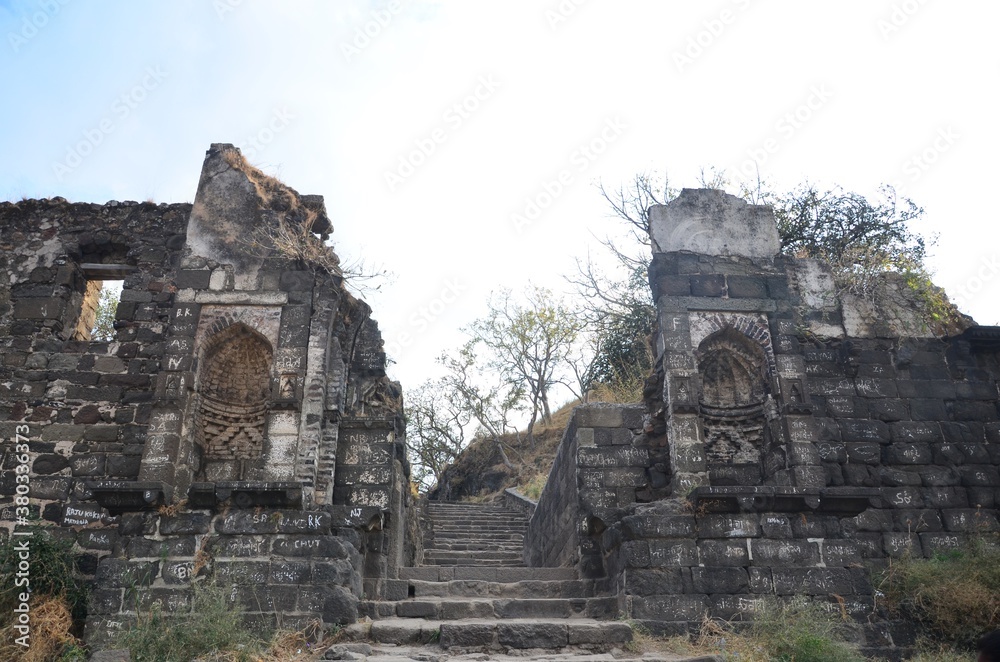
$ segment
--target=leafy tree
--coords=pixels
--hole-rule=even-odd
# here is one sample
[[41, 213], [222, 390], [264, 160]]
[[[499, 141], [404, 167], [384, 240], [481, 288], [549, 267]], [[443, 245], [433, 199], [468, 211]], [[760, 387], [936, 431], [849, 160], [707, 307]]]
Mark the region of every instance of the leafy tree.
[[[924, 263], [928, 242], [910, 229], [910, 222], [920, 218], [924, 211], [908, 199], [897, 199], [892, 187], [883, 187], [875, 200], [835, 187], [825, 191], [808, 182], [781, 194], [760, 179], [752, 186], [742, 185], [738, 194], [750, 203], [772, 205], [785, 254], [820, 258], [830, 263], [840, 289], [875, 300], [889, 271], [899, 273], [922, 301], [928, 318], [937, 320], [954, 314], [939, 290], [932, 285]], [[581, 295], [584, 304], [581, 314], [598, 338], [599, 354], [595, 360], [595, 379], [613, 384], [643, 376], [651, 366], [645, 339], [655, 325], [655, 310], [645, 272], [651, 259], [648, 210], [653, 204], [666, 204], [680, 193], [665, 176], [641, 172], [628, 184], [612, 191], [601, 185], [600, 190], [615, 218], [622, 222], [624, 236], [600, 240], [611, 255], [611, 273], [600, 270], [590, 258], [577, 262], [577, 273], [567, 277]], [[701, 170], [697, 185], [707, 188], [729, 188], [725, 172], [710, 168]]]
[[908, 224], [922, 216], [923, 210], [908, 199], [897, 200], [894, 190], [886, 185], [881, 188], [878, 199], [870, 200], [859, 194], [844, 191], [838, 187], [824, 191], [806, 182], [785, 194], [772, 194], [773, 204], [783, 253], [823, 259], [831, 264], [841, 288], [862, 296], [873, 297], [886, 272], [908, 273], [915, 270], [923, 270], [927, 247], [925, 239], [911, 231]]
[[114, 322], [116, 317], [117, 308], [121, 291], [105, 285], [101, 290], [96, 313], [94, 327], [91, 334], [91, 339], [95, 341], [109, 341], [115, 338]]
[[[581, 314], [595, 338], [594, 342], [601, 348], [594, 361], [594, 379], [609, 385], [617, 392], [641, 392], [641, 384], [652, 367], [652, 353], [647, 341], [655, 325], [656, 309], [649, 286], [647, 269], [651, 258], [648, 211], [651, 206], [666, 204], [679, 194], [680, 190], [670, 185], [669, 176], [646, 172], [637, 174], [628, 184], [611, 191], [601, 183], [600, 191], [611, 211], [612, 217], [622, 222], [624, 236], [616, 239], [608, 236], [600, 240], [611, 257], [611, 273], [600, 270], [589, 256], [585, 261], [577, 260], [577, 273], [567, 278], [582, 296], [583, 304]], [[707, 188], [724, 188], [728, 183], [722, 171], [702, 168], [698, 177], [698, 185]]]
[[492, 439], [504, 464], [509, 468], [514, 469], [504, 449], [503, 436], [517, 430], [511, 420], [519, 409], [524, 393], [524, 384], [510, 382], [486, 383], [483, 376], [488, 375], [481, 357], [477, 355], [478, 340], [472, 339], [454, 354], [445, 353], [438, 360], [446, 369], [447, 373], [440, 383], [447, 393], [448, 399], [480, 425], [475, 435]]
[[426, 381], [414, 390], [407, 393], [406, 403], [408, 432], [408, 448], [410, 453], [414, 479], [426, 489], [440, 483], [444, 471], [457, 457], [466, 446], [465, 429], [471, 418], [471, 413], [456, 396], [456, 392], [447, 388], [444, 380]]
[[[755, 187], [742, 186], [738, 194], [752, 204], [766, 204], [773, 207], [783, 254], [824, 259], [833, 265], [842, 283], [850, 289], [868, 292], [876, 285], [878, 275], [891, 271], [903, 272], [924, 267], [928, 242], [909, 228], [925, 211], [907, 198], [898, 199], [891, 186], [883, 186], [874, 200], [836, 187], [823, 190], [808, 181], [786, 192], [778, 192], [765, 182], [758, 181]], [[578, 267], [578, 274], [569, 279], [583, 292], [604, 303], [605, 310], [594, 311], [598, 316], [630, 311], [636, 301], [640, 301], [650, 254], [648, 207], [652, 204], [666, 204], [678, 194], [664, 175], [662, 182], [654, 176], [644, 173], [636, 176], [629, 186], [610, 192], [602, 186], [601, 191], [615, 216], [624, 222], [627, 233], [625, 242], [605, 238], [603, 242], [618, 263], [627, 268], [627, 277], [611, 280], [596, 271], [589, 260]], [[723, 171], [702, 169], [698, 184], [707, 188], [727, 188], [730, 184]]]
[[530, 415], [525, 435], [530, 445], [534, 443], [533, 428], [539, 417], [546, 422], [551, 420], [549, 393], [552, 386], [563, 381], [558, 373], [566, 366], [572, 348], [581, 331], [579, 321], [563, 303], [557, 300], [548, 289], [535, 287], [526, 294], [527, 304], [521, 304], [511, 300], [511, 292], [504, 290], [490, 299], [488, 316], [475, 321], [470, 328], [474, 341], [488, 350], [488, 365], [507, 385], [521, 385]]

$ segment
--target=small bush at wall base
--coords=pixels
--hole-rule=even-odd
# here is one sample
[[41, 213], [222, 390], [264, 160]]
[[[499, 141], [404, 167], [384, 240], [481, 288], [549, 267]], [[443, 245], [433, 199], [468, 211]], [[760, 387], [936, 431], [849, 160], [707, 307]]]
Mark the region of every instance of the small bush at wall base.
[[[0, 544], [0, 659], [30, 662], [48, 662], [52, 660], [72, 661], [85, 659], [85, 654], [77, 637], [81, 632], [86, 610], [87, 584], [76, 573], [71, 541], [58, 539], [45, 530], [34, 530], [31, 536], [17, 536], [8, 538]], [[29, 603], [31, 628], [28, 648], [18, 645], [17, 639], [24, 635], [15, 629], [17, 614], [14, 610], [21, 604], [20, 595], [27, 591], [26, 579], [31, 589]], [[27, 574], [20, 573], [19, 564], [27, 544], [28, 564]]]
[[969, 652], [959, 650], [951, 646], [938, 643], [933, 643], [926, 641], [919, 641], [917, 645], [915, 653], [909, 660], [909, 662], [969, 662], [972, 658]]
[[184, 613], [164, 613], [158, 606], [140, 615], [135, 626], [121, 633], [115, 640], [116, 647], [130, 650], [132, 662], [185, 662], [211, 654], [228, 653], [225, 659], [252, 660], [267, 648], [267, 639], [259, 634], [251, 634], [244, 625], [242, 611], [232, 607], [225, 588], [209, 585], [197, 585], [194, 590], [192, 611]]
[[995, 535], [971, 537], [961, 548], [936, 555], [929, 559], [906, 557], [893, 561], [883, 574], [878, 588], [884, 593], [890, 610], [897, 614], [921, 623], [936, 639], [970, 649], [983, 634], [1000, 626], [1000, 542]]
[[864, 657], [859, 654], [851, 641], [856, 635], [854, 623], [830, 612], [821, 605], [804, 598], [798, 597], [789, 602], [781, 602], [775, 599], [764, 600], [754, 614], [754, 622], [748, 628], [737, 631], [732, 625], [711, 621], [705, 623], [698, 644], [716, 647], [727, 661], [752, 662], [864, 662]]
[[75, 572], [75, 556], [72, 551], [73, 541], [58, 539], [45, 530], [35, 530], [30, 537], [9, 537], [0, 546], [0, 613], [6, 614], [11, 612], [17, 604], [19, 594], [24, 590], [15, 583], [21, 550], [17, 547], [27, 541], [30, 566], [29, 580], [33, 597], [48, 596], [64, 598], [75, 620], [81, 621], [85, 614], [87, 595], [86, 582]]

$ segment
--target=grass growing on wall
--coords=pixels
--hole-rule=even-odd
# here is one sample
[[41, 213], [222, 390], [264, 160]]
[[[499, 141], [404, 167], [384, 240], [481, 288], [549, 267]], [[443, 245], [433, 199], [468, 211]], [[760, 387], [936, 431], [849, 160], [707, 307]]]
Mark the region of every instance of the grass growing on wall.
[[635, 639], [631, 647], [634, 653], [654, 649], [681, 655], [715, 655], [728, 662], [866, 662], [854, 643], [858, 639], [857, 624], [837, 611], [832, 612], [804, 597], [798, 597], [786, 602], [772, 598], [762, 599], [754, 614], [754, 623], [735, 623], [706, 618], [699, 634], [693, 638], [681, 637], [658, 639], [634, 626]]
[[[30, 537], [12, 536], [0, 542], [0, 659], [30, 662], [67, 661], [84, 659], [80, 642], [76, 635], [80, 634], [86, 609], [87, 589], [85, 582], [75, 571], [75, 561], [71, 540], [62, 540], [43, 530], [34, 530]], [[29, 601], [30, 635], [28, 648], [18, 645], [17, 639], [23, 635], [16, 628], [21, 594], [27, 590], [26, 579], [29, 583], [31, 591]], [[18, 567], [23, 559], [28, 565], [27, 575]], [[23, 548], [27, 540], [27, 551]]]
[[908, 556], [893, 561], [882, 575], [879, 588], [885, 595], [888, 607], [896, 616], [914, 620], [921, 624], [935, 640], [970, 649], [983, 634], [1000, 626], [1000, 540], [995, 533], [972, 536], [961, 548], [937, 554], [928, 559]]
[[121, 632], [115, 642], [115, 646], [129, 650], [132, 662], [188, 662], [196, 659], [202, 662], [290, 662], [297, 660], [314, 659], [318, 646], [310, 642], [318, 632], [319, 623], [311, 632], [271, 631], [251, 627], [246, 623], [244, 611], [231, 602], [229, 592], [225, 587], [213, 584], [195, 584], [191, 611], [184, 613], [164, 612], [159, 606], [140, 614], [134, 626]]
[[855, 623], [837, 613], [831, 613], [820, 605], [805, 598], [796, 598], [786, 603], [773, 599], [764, 600], [755, 614], [754, 623], [742, 634], [726, 628], [713, 636], [710, 630], [703, 635], [718, 645], [725, 659], [746, 662], [862, 662], [863, 658], [850, 641], [855, 638]]

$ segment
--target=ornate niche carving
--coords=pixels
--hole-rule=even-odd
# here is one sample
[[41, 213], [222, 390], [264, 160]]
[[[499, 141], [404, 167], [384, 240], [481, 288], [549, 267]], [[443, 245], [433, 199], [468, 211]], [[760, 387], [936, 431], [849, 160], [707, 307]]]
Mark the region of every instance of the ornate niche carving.
[[768, 434], [767, 422], [769, 411], [773, 403], [767, 357], [761, 346], [733, 328], [726, 327], [708, 336], [701, 343], [696, 353], [701, 384], [698, 408], [702, 423], [711, 485], [758, 485], [762, 483], [762, 457]]
[[243, 323], [235, 323], [207, 338], [199, 372], [195, 437], [202, 450], [202, 475], [211, 480], [243, 480], [248, 478], [249, 463], [262, 459], [271, 386], [272, 345], [266, 338]]

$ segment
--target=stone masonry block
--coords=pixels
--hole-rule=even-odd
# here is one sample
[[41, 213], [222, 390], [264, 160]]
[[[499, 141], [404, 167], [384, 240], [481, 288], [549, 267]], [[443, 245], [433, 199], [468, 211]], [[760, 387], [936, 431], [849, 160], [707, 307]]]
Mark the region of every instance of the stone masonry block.
[[842, 439], [849, 442], [865, 442], [888, 443], [891, 441], [888, 425], [882, 421], [854, 419], [846, 419], [839, 421], [841, 429]]
[[697, 518], [698, 534], [699, 538], [755, 538], [760, 536], [761, 532], [758, 516], [754, 515], [709, 515]]
[[707, 566], [744, 566], [749, 565], [749, 554], [746, 540], [739, 539], [731, 540], [699, 540], [698, 544], [700, 561]]
[[625, 518], [622, 523], [623, 536], [627, 539], [660, 538], [693, 537], [695, 533], [695, 517], [690, 515], [668, 515], [651, 514], [647, 515], [633, 515]]
[[650, 559], [650, 567], [689, 567], [698, 565], [698, 550], [695, 540], [691, 539], [686, 540], [676, 539], [656, 539], [649, 541]]
[[820, 464], [820, 457], [817, 449], [815, 445], [810, 443], [799, 443], [793, 442], [788, 445], [788, 460], [791, 466], [816, 465]]
[[691, 293], [691, 284], [688, 276], [668, 275], [664, 275], [659, 278], [657, 282], [660, 296], [689, 296]]
[[930, 464], [934, 458], [929, 444], [921, 443], [894, 443], [886, 447], [886, 461], [891, 464], [910, 465], [923, 465]]
[[500, 622], [497, 626], [497, 640], [500, 645], [523, 649], [530, 648], [558, 648], [568, 645], [568, 625], [561, 623], [510, 623]]
[[623, 426], [622, 407], [619, 405], [589, 405], [578, 409], [575, 413], [575, 417], [577, 425], [582, 428], [586, 427], [597, 428], [617, 428]]
[[690, 570], [683, 568], [657, 568], [655, 569], [633, 569], [625, 574], [625, 592], [629, 595], [681, 594], [689, 591], [684, 590], [690, 583]]
[[738, 567], [695, 567], [691, 571], [693, 593], [713, 594], [720, 593], [730, 594], [745, 593], [749, 591], [749, 576], [746, 568]]
[[726, 276], [719, 274], [711, 275], [690, 276], [691, 286], [691, 295], [697, 297], [721, 297], [725, 295], [726, 291]]
[[804, 595], [825, 596], [835, 594], [843, 596], [852, 595], [856, 592], [854, 582], [849, 571], [843, 568], [800, 568], [774, 567], [772, 571], [775, 592], [779, 595]]
[[648, 465], [649, 457], [647, 449], [627, 446], [614, 446], [610, 447], [580, 448], [578, 452], [578, 461], [580, 466], [587, 467], [644, 467]]
[[208, 289], [211, 273], [209, 270], [191, 270], [183, 269], [178, 271], [175, 283], [178, 289]]
[[731, 275], [727, 277], [728, 294], [730, 298], [755, 298], [762, 299], [767, 298], [767, 287], [765, 278], [757, 276], [745, 276]]
[[669, 620], [683, 620], [700, 622], [709, 605], [705, 595], [657, 595], [646, 597], [637, 597], [633, 599], [632, 608], [632, 617], [639, 619], [647, 619], [664, 620], [664, 615], [669, 614], [673, 617]]
[[791, 567], [814, 566], [820, 563], [820, 555], [817, 543], [801, 540], [778, 540], [756, 539], [751, 541], [752, 564], [762, 566]]
[[158, 576], [159, 562], [155, 561], [143, 562], [134, 562], [121, 559], [113, 559], [109, 558], [103, 560], [98, 567], [95, 577], [97, 585], [107, 588], [130, 588], [134, 586], [147, 586], [151, 584], [154, 578]]

